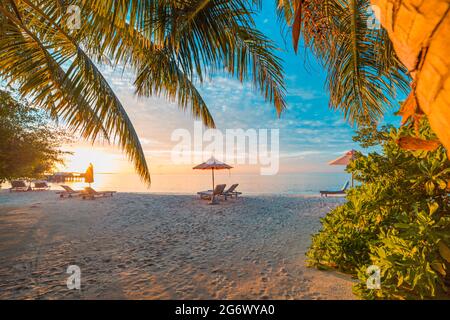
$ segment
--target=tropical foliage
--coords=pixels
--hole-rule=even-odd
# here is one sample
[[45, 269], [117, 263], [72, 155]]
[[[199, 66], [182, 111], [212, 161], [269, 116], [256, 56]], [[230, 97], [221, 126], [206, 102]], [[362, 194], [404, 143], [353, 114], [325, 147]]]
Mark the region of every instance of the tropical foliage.
[[[450, 284], [450, 212], [447, 183], [450, 179], [450, 163], [442, 146], [432, 151], [407, 151], [399, 147], [397, 141], [402, 138], [412, 136], [425, 140], [436, 139], [426, 119], [422, 118], [417, 128], [410, 119], [401, 129], [386, 127], [376, 133], [366, 128], [355, 138], [366, 147], [381, 144], [381, 152], [373, 152], [366, 156], [360, 155], [347, 168], [361, 184], [348, 191], [346, 203], [331, 211], [322, 221], [322, 230], [314, 236], [308, 255], [310, 264], [320, 268], [335, 268], [357, 276], [360, 281], [354, 288], [356, 293], [365, 298], [409, 299], [441, 297], [449, 294]], [[370, 289], [365, 285], [370, 276], [367, 272], [367, 268], [373, 264], [381, 270], [381, 289]]]
[[275, 45], [256, 29], [252, 17], [253, 0], [224, 0], [134, 0], [120, 1], [86, 0], [9, 0], [0, 2], [0, 77], [17, 87], [23, 96], [33, 97], [33, 103], [49, 112], [53, 118], [63, 119], [70, 129], [79, 131], [84, 138], [94, 141], [100, 136], [120, 145], [134, 163], [137, 171], [145, 181], [150, 182], [149, 170], [137, 135], [121, 103], [97, 67], [100, 63], [129, 68], [135, 73], [134, 85], [138, 96], [163, 95], [172, 100], [176, 100], [182, 109], [188, 109], [207, 126], [214, 127], [214, 121], [195, 85], [204, 81], [205, 77], [217, 70], [224, 70], [242, 81], [250, 79], [268, 101], [272, 101], [279, 113], [285, 108], [283, 77], [279, 59], [274, 56]]
[[20, 178], [40, 178], [43, 174], [51, 171], [57, 163], [63, 163], [64, 152], [60, 151], [61, 143], [69, 141], [65, 131], [54, 126], [42, 110], [32, 107], [25, 101], [18, 101], [7, 91], [0, 90], [0, 137], [0, 183], [9, 180]]
[[327, 86], [330, 93], [330, 108], [342, 110], [346, 118], [352, 123], [360, 124], [378, 121], [390, 106], [390, 101], [393, 101], [398, 91], [406, 93], [409, 89], [408, 83], [409, 78], [406, 74], [406, 70], [399, 61], [387, 33], [384, 29], [375, 26], [369, 0], [278, 0], [278, 12], [292, 28], [294, 48], [297, 52], [301, 37], [304, 44], [319, 60], [327, 71]]

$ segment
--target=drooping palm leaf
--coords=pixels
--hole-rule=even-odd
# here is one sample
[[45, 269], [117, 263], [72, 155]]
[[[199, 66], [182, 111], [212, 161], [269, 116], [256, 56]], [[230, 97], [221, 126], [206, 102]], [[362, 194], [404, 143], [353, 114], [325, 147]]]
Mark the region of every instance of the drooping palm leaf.
[[[91, 25], [104, 35], [100, 48], [115, 48], [114, 57], [125, 57], [127, 62], [141, 74], [140, 83], [144, 82], [143, 75], [139, 70], [142, 52], [136, 45], [146, 44], [144, 55], [153, 54], [151, 50], [159, 50], [164, 48], [165, 56], [178, 66], [178, 70], [191, 80], [195, 78], [202, 82], [206, 73], [210, 74], [216, 71], [227, 71], [244, 82], [250, 74], [254, 83], [268, 101], [273, 102], [279, 114], [285, 108], [283, 76], [280, 61], [272, 54], [275, 50], [274, 44], [255, 29], [251, 16], [252, 12], [249, 8], [254, 1], [198, 0], [182, 1], [128, 1], [117, 3], [112, 11], [105, 11], [103, 7], [96, 4], [97, 0], [83, 2], [90, 11], [95, 11]], [[120, 41], [126, 37], [133, 39], [139, 38], [139, 41]], [[148, 14], [142, 16], [138, 15], [143, 7]]]
[[[391, 42], [383, 29], [369, 28], [368, 20], [370, 17], [369, 0], [304, 0], [299, 4], [299, 0], [279, 0], [279, 14], [285, 17], [286, 21], [291, 25], [295, 19], [301, 19], [302, 34], [305, 45], [316, 55], [327, 70], [327, 84], [330, 95], [330, 107], [342, 110], [345, 116], [351, 123], [372, 122], [379, 120], [396, 95], [396, 90], [407, 92], [409, 79], [404, 68], [393, 51]], [[294, 44], [300, 34], [294, 29]]]
[[[67, 77], [60, 65], [47, 50], [42, 42], [36, 37], [31, 32], [23, 23], [23, 19], [19, 16], [4, 12], [0, 17], [1, 26], [0, 31], [0, 75], [7, 81], [18, 84], [22, 95], [34, 97], [34, 103], [48, 110], [55, 119], [60, 115], [64, 118], [68, 126], [75, 130], [79, 130], [82, 136], [87, 139], [95, 139], [100, 132], [106, 139], [108, 137], [102, 121], [81, 95], [73, 96], [74, 88], [73, 84]], [[84, 125], [91, 122], [91, 126]], [[36, 75], [30, 78], [30, 74]]]
[[[243, 81], [251, 75], [253, 81], [268, 100], [273, 102], [279, 113], [285, 107], [283, 78], [279, 61], [274, 55], [275, 48], [271, 42], [256, 31], [251, 15], [251, 7], [260, 1], [190, 0], [183, 1], [167, 0], [128, 0], [124, 1], [76, 0], [55, 1], [51, 0], [10, 0], [0, 3], [1, 34], [0, 47], [0, 76], [17, 86], [22, 94], [32, 96], [37, 104], [47, 109], [55, 117], [61, 118], [71, 127], [81, 131], [83, 136], [94, 141], [99, 133], [119, 144], [134, 163], [137, 171], [145, 181], [150, 182], [150, 175], [138, 137], [122, 105], [94, 63], [109, 61], [115, 66], [130, 67], [136, 74], [136, 92], [141, 95], [164, 95], [170, 99], [176, 100], [182, 109], [190, 109], [193, 115], [202, 119], [206, 126], [214, 126], [213, 120], [204, 101], [194, 85], [194, 79], [202, 81], [205, 74], [214, 70], [226, 70]], [[81, 30], [70, 30], [67, 25], [67, 8], [71, 5], [78, 5], [81, 9]]]
[[[35, 53], [31, 60], [27, 57], [21, 57], [20, 63], [9, 63], [0, 69], [5, 73], [6, 78], [10, 74], [17, 77], [19, 73], [23, 81], [19, 83], [20, 91], [24, 94], [31, 94], [36, 103], [44, 107], [52, 106], [52, 113], [56, 113], [65, 120], [77, 123], [83, 122], [83, 132], [97, 132], [98, 124], [85, 118], [72, 118], [74, 107], [55, 98], [52, 91], [57, 85], [64, 95], [78, 98], [73, 101], [78, 107], [81, 101], [87, 103], [83, 108], [87, 110], [91, 108], [97, 119], [101, 119], [101, 124], [107, 133], [107, 137], [118, 143], [134, 163], [136, 170], [145, 182], [150, 182], [150, 177], [144, 153], [141, 147], [139, 139], [123, 107], [105, 79], [80, 46], [57, 22], [57, 18], [50, 16], [58, 11], [49, 6], [41, 8], [27, 0], [19, 0], [17, 7], [21, 16], [21, 22], [14, 18], [4, 6], [0, 6], [0, 10], [11, 23], [16, 25], [28, 36], [30, 41], [28, 45], [32, 48], [36, 48]], [[2, 47], [7, 55], [12, 50], [7, 45], [14, 42], [7, 39]], [[64, 79], [57, 78], [63, 65], [68, 65]], [[62, 84], [70, 83], [70, 87]], [[23, 68], [17, 68], [19, 64]], [[17, 78], [11, 78], [15, 82]], [[36, 29], [34, 33], [31, 28]], [[51, 104], [48, 99], [52, 99]]]

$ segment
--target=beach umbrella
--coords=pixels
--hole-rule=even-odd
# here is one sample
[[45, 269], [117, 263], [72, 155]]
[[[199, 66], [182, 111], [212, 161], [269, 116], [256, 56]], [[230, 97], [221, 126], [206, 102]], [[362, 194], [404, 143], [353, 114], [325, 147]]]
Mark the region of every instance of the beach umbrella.
[[[357, 151], [352, 149], [344, 154], [344, 155], [336, 159], [329, 162], [328, 164], [331, 165], [341, 165], [346, 166], [354, 159]], [[352, 175], [352, 188], [354, 185], [353, 172]]]
[[[233, 167], [216, 159], [212, 157], [205, 162], [204, 162], [194, 167], [193, 168], [193, 169], [198, 170], [211, 170], [212, 174], [212, 190], [214, 190], [215, 186], [215, 179], [214, 174], [215, 170], [231, 169]], [[214, 196], [211, 200], [212, 203], [214, 203]]]
[[92, 185], [90, 184], [94, 182], [94, 169], [92, 163], [90, 163], [89, 166], [86, 171], [84, 176], [86, 184], [87, 183], [89, 183], [89, 187]]

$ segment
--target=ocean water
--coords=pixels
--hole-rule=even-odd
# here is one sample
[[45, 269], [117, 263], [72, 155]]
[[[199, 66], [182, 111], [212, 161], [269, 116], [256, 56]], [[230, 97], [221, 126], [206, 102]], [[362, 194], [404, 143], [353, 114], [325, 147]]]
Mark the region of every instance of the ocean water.
[[[272, 176], [263, 176], [255, 174], [236, 174], [225, 172], [216, 172], [215, 177], [215, 184], [225, 183], [229, 186], [235, 183], [239, 183], [238, 190], [246, 194], [261, 195], [277, 194], [282, 195], [293, 195], [297, 194], [310, 195], [318, 194], [320, 190], [337, 190], [341, 188], [346, 181], [350, 179], [350, 175], [346, 173], [300, 173], [280, 174]], [[212, 180], [210, 171], [199, 171], [196, 173], [183, 175], [181, 174], [154, 174], [151, 176], [152, 180], [150, 187], [143, 183], [137, 175], [133, 174], [95, 174], [95, 181], [91, 186], [99, 191], [114, 190], [120, 192], [139, 192], [173, 194], [194, 194], [199, 191], [207, 190], [212, 188]], [[72, 186], [75, 189], [81, 189], [88, 185], [83, 182], [77, 182], [75, 183], [64, 183]], [[52, 189], [56, 190], [60, 189], [59, 184], [53, 184]], [[2, 188], [8, 188], [7, 183]]]

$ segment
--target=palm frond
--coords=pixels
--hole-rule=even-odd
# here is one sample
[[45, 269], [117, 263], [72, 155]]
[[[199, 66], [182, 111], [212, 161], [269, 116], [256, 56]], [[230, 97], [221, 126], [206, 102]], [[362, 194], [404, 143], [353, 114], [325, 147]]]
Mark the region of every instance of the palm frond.
[[[213, 118], [206, 104], [197, 89], [192, 82], [180, 68], [174, 59], [174, 55], [168, 50], [156, 45], [135, 30], [131, 28], [126, 23], [116, 25], [114, 34], [103, 40], [104, 41], [102, 46], [87, 46], [94, 48], [89, 51], [94, 56], [100, 57], [106, 55], [115, 59], [114, 64], [121, 64], [129, 67], [136, 72], [135, 86], [137, 95], [146, 97], [163, 95], [168, 99], [172, 101], [176, 101], [179, 107], [184, 110], [189, 108], [191, 113], [194, 117], [202, 120], [203, 124], [209, 127], [215, 127]], [[107, 31], [102, 29], [106, 25], [102, 23], [95, 26], [91, 26], [87, 29], [99, 28], [95, 31], [99, 34], [103, 34]], [[97, 21], [104, 20], [97, 16]], [[108, 47], [104, 43], [109, 43]]]
[[0, 15], [1, 28], [0, 29], [0, 76], [9, 82], [18, 84], [21, 95], [34, 97], [34, 103], [48, 110], [49, 114], [56, 120], [59, 116], [63, 117], [69, 127], [75, 131], [79, 131], [84, 138], [95, 140], [100, 133], [108, 140], [107, 133], [102, 121], [92, 109], [82, 96], [74, 96], [73, 84], [66, 76], [65, 72], [46, 49], [44, 44], [37, 38], [22, 24], [22, 20], [7, 12], [1, 11], [4, 15]]
[[[184, 78], [178, 83], [185, 83], [185, 79], [197, 79], [202, 84], [206, 74], [224, 70], [244, 81], [250, 74], [256, 87], [260, 89], [266, 99], [273, 102], [279, 113], [285, 108], [284, 94], [285, 88], [280, 60], [274, 54], [276, 49], [273, 43], [255, 30], [250, 5], [259, 1], [192, 0], [182, 1], [127, 1], [120, 3], [109, 13], [95, 3], [100, 0], [83, 1], [89, 11], [95, 13], [92, 19], [92, 27], [100, 29], [104, 35], [101, 48], [115, 48], [114, 57], [123, 59], [115, 61], [122, 63], [126, 62], [135, 67], [140, 65], [142, 51], [135, 47], [144, 43], [145, 50], [159, 50], [163, 48], [166, 56], [170, 56], [171, 61], [178, 66], [177, 73]], [[148, 15], [141, 16], [137, 14], [143, 7], [147, 8]], [[139, 82], [143, 83], [143, 74], [136, 68], [140, 75]], [[164, 88], [170, 92], [173, 88]], [[129, 24], [126, 17], [136, 17], [129, 19]], [[197, 109], [193, 114], [199, 114]], [[112, 26], [111, 21], [117, 24]]]
[[139, 68], [138, 74], [135, 81], [136, 93], [140, 96], [147, 96], [160, 95], [162, 91], [168, 99], [176, 100], [179, 105], [184, 108], [190, 103], [191, 107], [191, 113], [197, 118], [201, 119], [204, 124], [211, 128], [215, 127], [214, 121], [202, 97], [188, 77], [182, 72], [168, 51], [164, 49], [154, 50], [151, 55], [147, 55], [147, 59], [142, 64]]
[[[33, 96], [35, 103], [46, 109], [55, 117], [60, 118], [73, 128], [80, 131], [84, 137], [93, 140], [101, 133], [113, 142], [118, 143], [133, 162], [137, 171], [145, 181], [150, 182], [149, 170], [137, 135], [121, 103], [96, 65], [109, 61], [113, 66], [130, 67], [136, 74], [135, 86], [137, 95], [165, 95], [168, 99], [175, 100], [183, 110], [189, 109], [194, 116], [200, 118], [205, 125], [213, 127], [214, 122], [206, 105], [194, 84], [196, 79], [200, 84], [206, 75], [219, 70], [225, 70], [241, 80], [251, 79], [267, 100], [273, 103], [279, 113], [285, 108], [284, 83], [280, 60], [275, 55], [276, 47], [272, 42], [257, 31], [252, 17], [253, 9], [259, 7], [261, 0], [127, 0], [123, 1], [85, 0], [9, 0], [0, 2], [0, 34], [0, 76], [17, 85], [22, 94]], [[64, 11], [70, 5], [78, 5], [81, 9], [82, 26], [80, 30], [70, 30], [65, 22], [69, 15]]]
[[[20, 61], [23, 68], [19, 69], [17, 61], [7, 61], [0, 69], [4, 76], [16, 81], [20, 78], [19, 84], [20, 90], [23, 94], [32, 95], [36, 103], [44, 107], [51, 106], [51, 112], [56, 113], [67, 122], [82, 126], [84, 134], [90, 134], [91, 138], [98, 132], [99, 124], [88, 120], [95, 119], [101, 119], [101, 127], [113, 141], [117, 142], [135, 164], [135, 168], [144, 181], [150, 183], [150, 176], [144, 153], [137, 135], [125, 110], [107, 82], [92, 61], [72, 37], [63, 30], [50, 15], [52, 7], [37, 8], [32, 2], [25, 0], [20, 0], [19, 9], [24, 11], [23, 18], [23, 23], [19, 23], [4, 7], [0, 6], [1, 11], [11, 22], [19, 27], [29, 38], [28, 43], [22, 43], [22, 47], [33, 48], [34, 52], [27, 52], [33, 55], [32, 60], [24, 59]], [[92, 110], [95, 118], [88, 119], [84, 117], [74, 118], [73, 105], [68, 105], [66, 101], [54, 93], [56, 87], [60, 90], [62, 95], [66, 97], [75, 97], [76, 106], [80, 106], [80, 102], [84, 102], [83, 110]], [[5, 54], [18, 57], [8, 46], [9, 42], [7, 38], [0, 48], [5, 49]], [[69, 65], [62, 80], [60, 66]], [[30, 31], [31, 25], [37, 32]], [[48, 23], [52, 23], [52, 28], [48, 28]], [[34, 14], [28, 14], [28, 10]]]
[[[409, 77], [393, 51], [391, 43], [384, 30], [368, 28], [368, 21], [370, 13], [368, 0], [304, 0], [298, 7], [298, 0], [279, 0], [279, 15], [283, 16], [288, 24], [293, 24], [295, 18], [301, 20], [301, 33], [304, 43], [315, 55], [327, 70], [327, 86], [330, 93], [330, 107], [343, 111], [344, 117], [352, 123], [371, 122], [377, 122], [391, 105], [391, 101], [395, 98], [397, 90], [406, 93], [408, 89]], [[294, 45], [301, 34], [296, 31], [294, 35]]]

